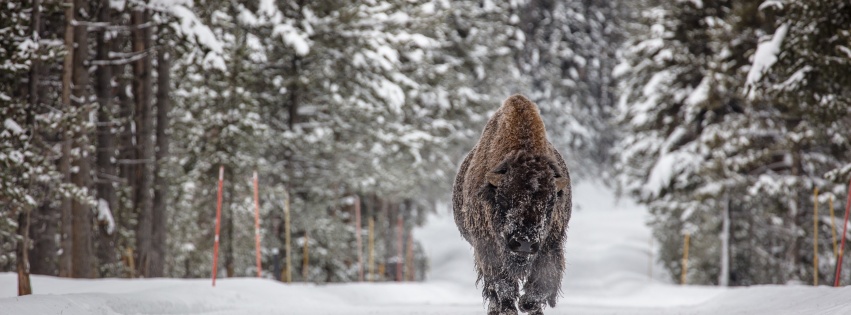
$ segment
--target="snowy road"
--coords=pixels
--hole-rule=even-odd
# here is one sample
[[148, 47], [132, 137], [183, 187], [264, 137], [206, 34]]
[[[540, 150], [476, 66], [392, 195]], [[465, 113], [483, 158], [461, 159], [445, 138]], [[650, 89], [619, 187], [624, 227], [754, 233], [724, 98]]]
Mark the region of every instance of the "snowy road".
[[[485, 313], [479, 289], [475, 288], [470, 248], [460, 237], [446, 208], [443, 214], [432, 218], [426, 228], [416, 231], [433, 261], [429, 279], [426, 283], [396, 284], [392, 283], [321, 285], [284, 285], [275, 281], [243, 278], [220, 280], [213, 289], [208, 279], [190, 280], [168, 279], [138, 280], [111, 279], [89, 280], [74, 280], [37, 276], [33, 277], [34, 296], [15, 297], [16, 279], [14, 274], [0, 274], [0, 315], [87, 314], [217, 314], [481, 314]], [[851, 287], [836, 289], [827, 287], [791, 286], [758, 286], [747, 288], [720, 289], [715, 287], [681, 286], [666, 283], [668, 277], [658, 265], [652, 269], [653, 281], [649, 277], [649, 231], [644, 225], [647, 211], [627, 202], [617, 205], [609, 192], [592, 185], [576, 187], [574, 194], [577, 207], [568, 232], [567, 258], [568, 266], [563, 285], [564, 294], [556, 308], [545, 310], [549, 314], [851, 314]]]

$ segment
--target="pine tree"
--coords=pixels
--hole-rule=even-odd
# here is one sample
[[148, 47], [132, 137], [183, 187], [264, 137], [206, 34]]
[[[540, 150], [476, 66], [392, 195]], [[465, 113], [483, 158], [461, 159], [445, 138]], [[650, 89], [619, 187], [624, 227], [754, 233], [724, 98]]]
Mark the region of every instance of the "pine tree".
[[[791, 273], [793, 279], [807, 281], [813, 279], [812, 213], [814, 188], [819, 188], [821, 204], [825, 204], [829, 196], [842, 201], [847, 188], [846, 184], [851, 173], [848, 151], [850, 135], [847, 126], [851, 121], [849, 95], [846, 86], [850, 83], [851, 53], [847, 44], [847, 28], [851, 23], [851, 14], [847, 13], [850, 5], [843, 1], [825, 1], [816, 3], [791, 3], [781, 6], [769, 1], [760, 6], [760, 13], [768, 18], [767, 27], [775, 29], [770, 40], [763, 41], [757, 49], [747, 83], [748, 95], [753, 99], [772, 103], [771, 110], [764, 116], [776, 134], [771, 140], [775, 146], [788, 148], [788, 153], [774, 156], [770, 161], [773, 172], [770, 177], [777, 183], [767, 184], [765, 178], [760, 178], [762, 183], [754, 188], [767, 197], [778, 201], [789, 209], [783, 218], [795, 240], [783, 257], [783, 267]], [[819, 278], [822, 283], [832, 281], [835, 261], [829, 239], [829, 219], [820, 215], [818, 227], [820, 231]]]
[[549, 130], [549, 136], [562, 152], [570, 152], [568, 162], [573, 174], [580, 176], [600, 173], [607, 169], [615, 133], [608, 132], [610, 119], [615, 103], [615, 82], [611, 75], [616, 60], [615, 51], [622, 41], [622, 17], [614, 2], [575, 1], [571, 2], [541, 0], [527, 2], [521, 10], [521, 26], [525, 41], [518, 60], [530, 90], [528, 94], [539, 106]]
[[[709, 3], [684, 2], [679, 5], [646, 3], [635, 34], [621, 53], [622, 62], [615, 70], [621, 81], [621, 98], [616, 122], [625, 126], [623, 137], [615, 147], [622, 148], [616, 164], [622, 187], [650, 207], [653, 218], [651, 225], [661, 245], [660, 259], [673, 275], [680, 275], [683, 235], [691, 233], [690, 267], [701, 272], [690, 272], [689, 282], [712, 283], [727, 281], [719, 279], [723, 258], [720, 239], [725, 209], [729, 207], [733, 218], [738, 209], [749, 209], [740, 203], [747, 195], [747, 172], [733, 165], [741, 162], [738, 157], [749, 143], [748, 120], [739, 91], [747, 61], [741, 59], [751, 43], [746, 37], [754, 32], [754, 21], [743, 17], [757, 6], [756, 2], [734, 3], [721, 1]], [[735, 248], [749, 248], [740, 243]]]
[[[56, 162], [60, 153], [54, 147], [56, 136], [61, 130], [68, 129], [73, 121], [74, 111], [59, 111], [59, 91], [53, 87], [52, 77], [43, 75], [51, 69], [43, 66], [58, 61], [63, 54], [62, 44], [57, 42], [57, 35], [40, 30], [42, 23], [56, 23], [54, 15], [62, 9], [56, 4], [42, 4], [31, 2], [26, 4], [10, 3], [0, 15], [2, 34], [0, 42], [0, 83], [0, 118], [4, 122], [0, 131], [0, 199], [3, 205], [0, 209], [0, 238], [4, 244], [0, 260], [0, 268], [5, 271], [13, 271], [16, 260], [22, 273], [52, 271], [56, 268], [47, 268], [35, 251], [30, 251], [31, 244], [43, 244], [52, 245], [53, 251], [49, 251], [50, 255], [55, 255], [54, 235], [50, 233], [40, 234], [35, 232], [43, 230], [48, 232], [56, 230], [49, 225], [57, 222], [53, 200], [67, 196], [82, 202], [88, 201], [87, 194], [77, 186], [67, 182], [57, 168]], [[56, 262], [49, 257], [43, 260], [47, 262]], [[27, 234], [33, 237], [32, 242], [28, 240]], [[24, 261], [29, 254], [29, 262]], [[47, 21], [41, 22], [43, 16]]]

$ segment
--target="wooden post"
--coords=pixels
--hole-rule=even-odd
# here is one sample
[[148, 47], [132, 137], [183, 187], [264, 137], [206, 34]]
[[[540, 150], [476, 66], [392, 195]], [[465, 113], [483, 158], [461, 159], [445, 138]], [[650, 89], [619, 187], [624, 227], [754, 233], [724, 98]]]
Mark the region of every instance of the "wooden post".
[[363, 260], [362, 246], [361, 227], [361, 207], [359, 195], [355, 195], [355, 230], [356, 243], [358, 262], [358, 281], [364, 281]]
[[261, 252], [261, 240], [260, 236], [259, 213], [259, 207], [258, 176], [256, 171], [254, 171], [253, 176], [254, 197], [255, 217], [255, 229], [256, 261], [257, 277], [261, 278], [262, 273]]
[[838, 259], [838, 252], [836, 236], [836, 231], [834, 211], [833, 200], [833, 195], [830, 195], [829, 202], [830, 219], [831, 225], [832, 241], [833, 251], [835, 259]]
[[303, 247], [303, 266], [302, 275], [303, 281], [307, 282], [308, 280], [309, 266], [309, 248], [308, 244], [309, 240], [309, 233], [307, 230], [305, 233]]
[[686, 284], [686, 281], [688, 262], [689, 243], [690, 239], [690, 233], [686, 233], [684, 239], [684, 250], [683, 254], [682, 265], [681, 284], [684, 285]]
[[285, 215], [285, 243], [286, 265], [286, 273], [285, 278], [287, 283], [291, 283], [292, 281], [291, 265], [292, 265], [291, 235], [290, 210], [290, 198], [288, 193], [285, 189], [284, 193], [285, 195], [285, 205], [284, 209]]
[[129, 274], [129, 278], [131, 278], [131, 279], [136, 277], [135, 266], [134, 253], [132, 248], [128, 247], [125, 250], [125, 255]]
[[223, 181], [224, 167], [220, 165], [217, 199], [216, 222], [215, 228], [214, 247], [213, 263], [212, 276], [212, 286], [215, 287], [217, 272], [217, 266], [219, 246], [220, 225], [221, 221], [221, 213], [222, 195]]
[[849, 181], [848, 189], [848, 193], [846, 197], [846, 210], [845, 217], [843, 221], [843, 230], [841, 243], [839, 251], [837, 266], [836, 270], [834, 286], [838, 287], [840, 282], [839, 281], [841, 273], [844, 250], [845, 245], [847, 228], [848, 224], [849, 211], [851, 211], [851, 181]]
[[374, 247], [374, 218], [370, 216], [368, 223], [368, 257], [369, 277], [369, 281], [375, 281], [375, 270]]
[[818, 187], [814, 187], [814, 216], [813, 220], [814, 224], [813, 241], [814, 245], [813, 262], [813, 275], [814, 273], [813, 284], [814, 286], [818, 286]]

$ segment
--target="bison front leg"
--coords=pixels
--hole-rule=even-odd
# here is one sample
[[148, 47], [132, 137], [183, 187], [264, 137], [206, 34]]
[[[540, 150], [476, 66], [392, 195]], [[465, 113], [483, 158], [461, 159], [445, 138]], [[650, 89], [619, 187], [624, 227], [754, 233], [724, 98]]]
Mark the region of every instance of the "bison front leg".
[[519, 285], [517, 280], [510, 279], [509, 277], [493, 277], [495, 278], [485, 280], [484, 294], [488, 300], [488, 315], [517, 315], [518, 313], [516, 303], [519, 293]]
[[535, 315], [542, 315], [545, 304], [549, 304], [552, 308], [555, 306], [560, 287], [564, 267], [563, 256], [559, 255], [562, 251], [558, 249], [546, 253], [542, 253], [535, 262], [533, 266], [532, 271], [523, 287], [524, 293], [519, 300], [519, 306], [521, 311]]

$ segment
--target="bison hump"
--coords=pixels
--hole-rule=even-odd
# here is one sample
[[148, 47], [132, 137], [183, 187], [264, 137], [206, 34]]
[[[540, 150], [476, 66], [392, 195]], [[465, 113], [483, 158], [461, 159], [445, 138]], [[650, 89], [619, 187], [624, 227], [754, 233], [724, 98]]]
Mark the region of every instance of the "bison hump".
[[517, 94], [509, 97], [504, 102], [492, 119], [497, 119], [496, 125], [497, 129], [494, 135], [493, 143], [490, 145], [495, 145], [506, 151], [502, 154], [517, 150], [523, 150], [533, 154], [549, 155], [549, 144], [546, 138], [546, 133], [544, 124], [538, 108], [532, 101], [522, 95]]

